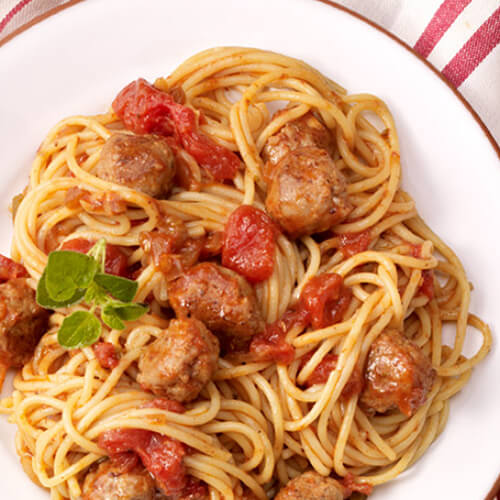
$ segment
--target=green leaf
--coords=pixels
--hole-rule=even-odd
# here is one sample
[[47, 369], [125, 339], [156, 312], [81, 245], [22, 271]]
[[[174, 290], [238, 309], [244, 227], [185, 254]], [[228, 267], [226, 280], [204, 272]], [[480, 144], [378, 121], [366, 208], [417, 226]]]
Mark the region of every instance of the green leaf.
[[58, 334], [58, 341], [60, 345], [68, 349], [72, 349], [79, 348], [91, 345], [99, 339], [102, 328], [101, 324], [97, 318], [91, 313], [87, 311], [77, 311], [64, 319]]
[[117, 330], [122, 330], [125, 328], [125, 324], [123, 322], [119, 317], [115, 309], [109, 306], [109, 304], [103, 307], [103, 309], [101, 314], [101, 318], [104, 323], [111, 328]]
[[95, 303], [98, 305], [104, 304], [111, 300], [107, 293], [105, 289], [100, 286], [94, 281], [89, 285], [85, 294], [85, 300], [88, 304]]
[[48, 294], [53, 301], [65, 301], [70, 299], [75, 293], [79, 289], [88, 287], [92, 281], [98, 269], [98, 262], [93, 258], [81, 253], [72, 251], [56, 251], [49, 254], [46, 272], [45, 284]]
[[103, 307], [103, 312], [108, 312], [112, 311], [120, 320], [125, 321], [131, 321], [135, 320], [139, 318], [148, 311], [148, 305], [144, 304], [136, 303], [130, 303], [110, 302]]
[[123, 302], [131, 302], [134, 298], [138, 288], [138, 282], [122, 277], [104, 273], [97, 273], [94, 278], [95, 282], [109, 293], [115, 298]]
[[104, 238], [100, 238], [94, 245], [87, 253], [87, 255], [93, 258], [98, 262], [100, 271], [104, 273], [106, 254], [106, 241]]
[[45, 308], [50, 309], [54, 309], [66, 307], [73, 305], [81, 301], [85, 294], [85, 290], [81, 289], [75, 290], [73, 294], [69, 299], [62, 301], [56, 301], [51, 298], [48, 293], [46, 286], [46, 269], [42, 275], [38, 283], [36, 294], [36, 300], [39, 305]]

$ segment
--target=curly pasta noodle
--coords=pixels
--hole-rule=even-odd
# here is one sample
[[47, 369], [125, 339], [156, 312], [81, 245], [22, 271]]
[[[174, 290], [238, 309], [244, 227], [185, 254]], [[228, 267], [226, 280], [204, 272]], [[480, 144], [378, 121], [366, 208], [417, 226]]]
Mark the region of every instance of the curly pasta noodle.
[[[159, 78], [154, 86], [162, 90], [182, 87], [188, 105], [204, 114], [201, 130], [217, 142], [240, 154], [245, 167], [230, 184], [207, 184], [196, 193], [176, 188], [167, 200], [155, 200], [135, 190], [100, 179], [93, 174], [103, 144], [120, 125], [114, 113], [66, 118], [51, 130], [38, 151], [25, 195], [16, 212], [12, 256], [27, 268], [35, 286], [45, 266], [48, 252], [76, 236], [93, 240], [103, 237], [110, 243], [129, 248], [129, 264], [142, 263], [136, 301], [153, 295], [152, 312], [119, 331], [105, 328], [102, 339], [115, 345], [123, 356], [113, 370], [101, 368], [91, 347], [69, 352], [57, 344], [56, 331], [68, 309], [52, 314], [50, 330], [44, 335], [32, 359], [15, 378], [13, 395], [2, 402], [2, 409], [18, 427], [16, 446], [24, 469], [33, 480], [51, 490], [51, 499], [79, 498], [86, 470], [106, 454], [97, 445], [98, 434], [114, 428], [137, 428], [151, 430], [179, 440], [194, 451], [184, 458], [188, 473], [208, 483], [211, 500], [241, 498], [244, 485], [262, 500], [310, 466], [322, 475], [355, 473], [359, 481], [375, 485], [391, 480], [417, 460], [442, 431], [447, 421], [450, 398], [465, 385], [474, 366], [484, 358], [491, 345], [491, 331], [481, 319], [469, 313], [470, 286], [457, 255], [419, 218], [413, 199], [400, 188], [401, 169], [398, 139], [393, 119], [383, 100], [368, 94], [348, 95], [344, 89], [303, 62], [271, 52], [246, 48], [215, 48], [197, 54], [180, 65], [168, 78]], [[138, 358], [142, 348], [156, 338], [168, 324], [159, 307], [169, 305], [165, 277], [150, 263], [139, 245], [139, 234], [157, 228], [163, 213], [175, 215], [183, 220], [193, 238], [210, 231], [223, 231], [228, 215], [242, 203], [263, 208], [266, 185], [263, 178], [261, 151], [267, 139], [285, 124], [313, 110], [332, 133], [336, 146], [333, 159], [347, 179], [347, 192], [354, 208], [348, 219], [333, 228], [335, 236], [318, 244], [311, 236], [294, 241], [279, 235], [272, 277], [256, 286], [258, 300], [266, 322], [275, 321], [296, 302], [307, 279], [325, 271], [341, 274], [353, 297], [342, 322], [319, 330], [292, 328], [285, 339], [295, 347], [295, 360], [288, 366], [267, 362], [240, 364], [221, 358], [214, 378], [184, 414], [140, 406], [154, 396], [142, 390], [136, 380]], [[347, 401], [339, 397], [357, 364], [363, 364], [373, 340], [387, 327], [402, 329], [430, 358], [438, 375], [425, 404], [410, 418], [397, 411], [375, 416], [364, 412], [355, 393]], [[127, 211], [115, 216], [98, 215], [82, 207], [70, 208], [65, 204], [66, 192], [74, 186], [92, 192], [114, 192], [127, 203]], [[339, 248], [339, 234], [370, 229], [370, 249], [345, 259]], [[338, 363], [325, 384], [303, 389], [303, 384], [328, 352], [338, 354]], [[461, 355], [469, 325], [482, 335], [482, 345], [471, 359]], [[424, 270], [436, 270], [434, 299], [417, 294]], [[452, 347], [441, 344], [442, 324], [451, 323], [456, 333]], [[284, 110], [272, 121], [270, 108], [285, 104]], [[310, 352], [314, 354], [304, 366], [299, 358]], [[418, 259], [411, 253], [414, 245], [422, 246]], [[383, 126], [374, 126], [373, 114]], [[197, 164], [186, 152], [187, 161]]]

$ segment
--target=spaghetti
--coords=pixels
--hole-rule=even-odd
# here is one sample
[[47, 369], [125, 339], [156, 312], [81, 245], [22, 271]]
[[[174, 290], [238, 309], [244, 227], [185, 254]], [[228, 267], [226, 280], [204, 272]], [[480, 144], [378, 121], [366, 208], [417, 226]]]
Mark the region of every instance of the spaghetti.
[[[26, 192], [15, 213], [12, 257], [26, 266], [34, 287], [46, 265], [48, 253], [74, 238], [96, 241], [102, 237], [123, 251], [139, 285], [136, 301], [150, 303], [150, 312], [121, 331], [105, 328], [101, 340], [113, 345], [120, 355], [113, 367], [102, 367], [92, 346], [69, 352], [57, 343], [56, 331], [71, 309], [55, 312], [32, 358], [15, 378], [13, 395], [3, 401], [2, 409], [17, 426], [16, 448], [27, 475], [50, 491], [52, 499], [80, 498], [86, 473], [107, 454], [98, 444], [100, 434], [117, 429], [142, 429], [175, 439], [190, 448], [183, 460], [188, 474], [207, 485], [210, 499], [239, 499], [250, 493], [262, 500], [273, 496], [281, 486], [311, 467], [322, 476], [348, 477], [362, 490], [391, 480], [420, 458], [446, 425], [450, 398], [466, 384], [474, 366], [486, 356], [492, 342], [488, 325], [469, 312], [470, 286], [458, 257], [419, 217], [413, 199], [400, 188], [401, 168], [397, 133], [391, 113], [380, 99], [369, 94], [348, 95], [344, 89], [303, 62], [271, 52], [246, 48], [215, 48], [200, 53], [183, 62], [169, 77], [156, 80], [155, 88], [172, 93], [183, 89], [184, 105], [196, 111], [201, 132], [220, 146], [238, 154], [244, 165], [229, 182], [204, 182], [204, 169], [186, 147], [178, 152], [197, 188], [175, 187], [166, 200], [156, 200], [137, 190], [94, 175], [104, 143], [124, 126], [114, 111], [91, 117], [78, 116], [64, 119], [51, 130], [37, 153]], [[342, 315], [334, 323], [314, 328], [295, 322], [286, 331], [286, 343], [293, 347], [293, 360], [288, 364], [250, 357], [245, 352], [219, 357], [216, 374], [183, 414], [146, 404], [155, 398], [137, 383], [139, 357], [146, 346], [160, 336], [169, 323], [168, 277], [141, 245], [141, 236], [160, 227], [165, 216], [180, 218], [192, 240], [224, 232], [228, 218], [242, 204], [264, 210], [268, 181], [262, 152], [270, 138], [287, 125], [311, 112], [332, 133], [332, 160], [345, 179], [345, 191], [352, 208], [348, 216], [320, 236], [302, 235], [294, 240], [281, 231], [276, 237], [272, 275], [254, 286], [264, 321], [272, 325], [299, 303], [302, 292], [313, 277], [336, 272], [350, 293]], [[431, 362], [437, 374], [423, 403], [409, 416], [395, 409], [382, 413], [369, 412], [360, 401], [360, 391], [343, 392], [358, 369], [366, 365], [372, 344], [384, 331], [402, 330]], [[469, 359], [461, 355], [469, 325], [484, 337], [480, 349]], [[98, 210], [91, 201], [105, 196], [119, 204], [115, 212]], [[456, 333], [453, 346], [442, 345], [442, 324], [451, 323]], [[326, 361], [335, 359], [325, 376], [308, 387], [307, 381]], [[91, 197], [67, 203], [75, 189]], [[370, 114], [383, 126], [375, 126]]]

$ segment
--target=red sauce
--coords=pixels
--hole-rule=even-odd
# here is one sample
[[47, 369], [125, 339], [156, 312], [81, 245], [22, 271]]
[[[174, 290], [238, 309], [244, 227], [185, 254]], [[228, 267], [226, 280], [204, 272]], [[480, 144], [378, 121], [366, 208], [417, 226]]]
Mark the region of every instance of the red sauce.
[[324, 273], [310, 279], [304, 287], [299, 300], [299, 307], [309, 312], [312, 327], [316, 329], [323, 328], [336, 323], [341, 320], [350, 302], [352, 294], [349, 288], [343, 286], [343, 280], [340, 275], [333, 273]]
[[25, 277], [28, 277], [28, 273], [24, 266], [18, 263], [7, 257], [0, 255], [0, 282], [4, 282], [10, 279]]
[[[329, 352], [317, 366], [305, 382], [306, 388], [316, 384], [324, 384], [326, 383], [331, 372], [336, 368], [338, 360], [338, 356]], [[364, 380], [361, 368], [357, 364], [343, 389], [341, 396], [345, 399], [350, 399], [352, 396], [360, 394], [363, 388]], [[311, 359], [313, 352], [310, 352], [302, 357], [301, 368]]]
[[[338, 359], [337, 355], [329, 353], [330, 354], [325, 355], [321, 362], [317, 366], [305, 382], [305, 387], [310, 387], [316, 384], [322, 384], [326, 383], [330, 374], [336, 367]], [[311, 358], [314, 352], [310, 352], [302, 357], [301, 367], [303, 367]]]
[[174, 136], [177, 142], [217, 181], [233, 179], [241, 164], [240, 160], [237, 155], [226, 148], [214, 142], [210, 138], [199, 132], [195, 112], [190, 108], [176, 102], [171, 95], [156, 88], [143, 79], [138, 79], [125, 87], [118, 95], [113, 102], [112, 107], [127, 129], [139, 134], [152, 133], [168, 136]]
[[241, 205], [230, 216], [225, 227], [224, 240], [222, 250], [222, 265], [237, 272], [246, 278], [252, 283], [260, 282], [270, 277], [273, 271], [277, 229], [271, 218], [261, 210], [248, 205]]
[[422, 245], [418, 244], [407, 243], [410, 246], [411, 252], [412, 257], [416, 258], [420, 258], [421, 257], [421, 253]]
[[119, 363], [119, 357], [113, 344], [106, 342], [99, 342], [92, 345], [94, 353], [98, 361], [103, 368], [112, 369], [116, 367]]
[[340, 245], [339, 249], [343, 254], [344, 258], [350, 257], [356, 254], [367, 250], [371, 241], [371, 234], [369, 229], [361, 232], [353, 233], [344, 233], [339, 235], [340, 241]]
[[164, 228], [150, 232], [144, 232], [140, 234], [140, 244], [146, 254], [150, 254], [156, 268], [160, 270], [169, 281], [178, 277], [186, 270], [192, 266], [197, 262], [203, 248], [205, 239], [201, 238], [194, 239], [187, 237], [187, 233], [184, 226], [181, 221], [182, 227], [178, 226], [174, 223], [168, 228]]
[[184, 413], [185, 409], [183, 405], [179, 402], [171, 400], [164, 398], [156, 398], [152, 400], [145, 403], [140, 407], [145, 408], [154, 408], [163, 409], [171, 412], [178, 413]]
[[201, 258], [210, 258], [219, 255], [222, 251], [223, 242], [224, 238], [224, 233], [219, 231], [215, 231], [213, 232], [208, 232], [204, 240], [203, 247], [201, 251]]
[[429, 300], [432, 300], [434, 296], [434, 274], [433, 270], [422, 270], [422, 283], [419, 288], [418, 292], [427, 296]]
[[153, 476], [162, 490], [167, 495], [177, 495], [182, 493], [187, 484], [186, 470], [183, 461], [187, 448], [179, 441], [150, 431], [139, 429], [124, 429], [105, 431], [99, 436], [98, 445], [112, 457], [114, 454], [134, 451], [139, 456], [144, 466]]
[[296, 311], [290, 310], [285, 313], [281, 319], [267, 326], [263, 332], [254, 336], [251, 342], [249, 351], [254, 354], [260, 361], [272, 361], [282, 364], [289, 364], [294, 360], [295, 350], [292, 345], [288, 344], [285, 339], [288, 331], [294, 326], [300, 324], [303, 328], [308, 324], [309, 316], [307, 311], [301, 310]]
[[372, 493], [373, 487], [371, 484], [367, 483], [357, 482], [357, 477], [351, 473], [349, 471], [346, 476], [340, 481], [343, 486], [349, 491], [348, 494], [349, 495], [353, 492], [359, 492], [368, 496]]
[[209, 494], [207, 486], [199, 480], [189, 476], [187, 482], [187, 484], [182, 493], [182, 497], [178, 500], [194, 500], [209, 499]]
[[127, 203], [117, 194], [113, 192], [95, 193], [76, 187], [72, 187], [66, 192], [65, 201], [65, 205], [69, 208], [77, 208], [82, 205], [84, 209], [91, 213], [101, 214], [109, 216], [121, 214], [127, 210]]
[[[105, 272], [111, 274], [124, 277], [128, 276], [128, 257], [118, 245], [106, 244]], [[91, 249], [94, 244], [94, 242], [81, 238], [74, 238], [76, 239], [69, 240], [63, 243], [60, 250], [70, 250], [82, 253], [86, 253]]]

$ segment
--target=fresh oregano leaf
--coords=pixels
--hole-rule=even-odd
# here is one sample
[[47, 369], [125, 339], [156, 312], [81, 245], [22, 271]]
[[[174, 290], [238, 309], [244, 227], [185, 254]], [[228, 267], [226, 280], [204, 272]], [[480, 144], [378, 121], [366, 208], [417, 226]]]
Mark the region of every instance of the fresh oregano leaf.
[[98, 319], [91, 312], [85, 311], [76, 311], [64, 319], [59, 330], [57, 338], [60, 345], [68, 349], [75, 349], [91, 345], [97, 341], [101, 334], [102, 326]]
[[87, 288], [93, 280], [98, 268], [98, 262], [93, 258], [81, 253], [72, 251], [56, 251], [49, 254], [46, 272], [45, 284], [49, 297], [56, 301], [64, 301], [70, 299], [79, 288]]
[[36, 300], [39, 305], [45, 308], [50, 309], [54, 309], [67, 307], [75, 304], [81, 301], [85, 294], [85, 289], [79, 289], [75, 290], [73, 294], [69, 299], [62, 301], [55, 301], [50, 297], [46, 288], [46, 269], [42, 275], [38, 283], [36, 294]]
[[104, 323], [111, 328], [117, 330], [123, 330], [125, 327], [125, 325], [118, 315], [113, 307], [109, 307], [109, 303], [108, 305], [104, 306], [101, 314], [101, 318]]
[[138, 288], [138, 282], [122, 277], [104, 273], [97, 273], [94, 278], [95, 283], [96, 283], [104, 289], [115, 298], [123, 302], [131, 302], [135, 296]]
[[122, 321], [131, 321], [135, 320], [139, 318], [146, 313], [148, 309], [148, 305], [144, 304], [136, 303], [130, 303], [110, 302], [102, 309], [109, 311], [113, 310], [115, 315]]

